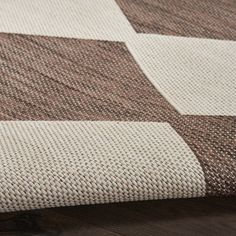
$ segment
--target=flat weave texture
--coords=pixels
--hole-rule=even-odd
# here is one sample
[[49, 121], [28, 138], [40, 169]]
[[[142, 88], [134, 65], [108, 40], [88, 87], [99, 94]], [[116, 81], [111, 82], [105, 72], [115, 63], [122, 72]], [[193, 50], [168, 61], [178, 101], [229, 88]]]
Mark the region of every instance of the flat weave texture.
[[[1, 133], [1, 138], [0, 142], [2, 147], [0, 154], [5, 157], [2, 162], [0, 189], [6, 189], [0, 205], [2, 212], [4, 209], [13, 210], [33, 209], [35, 208], [83, 204], [102, 203], [118, 201], [143, 200], [168, 198], [177, 198], [203, 196], [205, 192], [205, 186], [204, 175], [199, 163], [191, 150], [172, 128], [167, 123], [119, 122], [23, 122], [2, 122], [0, 127]], [[14, 203], [7, 201], [7, 199], [15, 199]]]
[[64, 206], [172, 198], [180, 198], [236, 195], [236, 2], [231, 0], [212, 1], [117, 0], [74, 0], [70, 1], [56, 0], [0, 0], [0, 211], [4, 212]]

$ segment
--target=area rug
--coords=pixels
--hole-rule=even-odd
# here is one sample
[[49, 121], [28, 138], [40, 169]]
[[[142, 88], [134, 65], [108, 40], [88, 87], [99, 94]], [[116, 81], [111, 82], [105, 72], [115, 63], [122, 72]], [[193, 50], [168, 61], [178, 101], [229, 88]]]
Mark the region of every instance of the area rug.
[[231, 0], [72, 0], [0, 0], [0, 211], [3, 212], [75, 205], [173, 198], [182, 198], [236, 195], [236, 2]]

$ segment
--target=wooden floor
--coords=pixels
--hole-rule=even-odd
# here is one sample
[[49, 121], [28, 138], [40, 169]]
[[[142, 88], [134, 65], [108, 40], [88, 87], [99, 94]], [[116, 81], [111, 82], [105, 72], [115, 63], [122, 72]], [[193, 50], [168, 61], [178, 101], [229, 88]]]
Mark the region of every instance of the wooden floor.
[[185, 235], [230, 236], [236, 236], [236, 197], [232, 198], [219, 198], [166, 200], [129, 203], [112, 204], [88, 206], [70, 207], [41, 210], [15, 213], [0, 214], [0, 235], [54, 235], [113, 236], [140, 236]]

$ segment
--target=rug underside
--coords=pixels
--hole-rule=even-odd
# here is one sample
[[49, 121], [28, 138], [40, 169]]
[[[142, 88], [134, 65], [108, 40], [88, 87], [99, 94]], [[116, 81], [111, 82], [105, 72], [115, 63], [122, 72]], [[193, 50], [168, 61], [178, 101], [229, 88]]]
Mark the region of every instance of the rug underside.
[[236, 2], [231, 0], [217, 1], [204, 1], [120, 0], [81, 0], [73, 1], [51, 0], [0, 0], [0, 200], [0, 211], [5, 212], [63, 206], [171, 198], [180, 198], [236, 195], [236, 16]]

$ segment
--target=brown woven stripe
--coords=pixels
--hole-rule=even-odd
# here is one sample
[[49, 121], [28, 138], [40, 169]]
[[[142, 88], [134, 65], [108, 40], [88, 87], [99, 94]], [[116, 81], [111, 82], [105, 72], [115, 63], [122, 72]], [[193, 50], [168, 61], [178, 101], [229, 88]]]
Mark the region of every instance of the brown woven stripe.
[[146, 78], [123, 43], [59, 38], [8, 34], [0, 33], [0, 120], [107, 120], [168, 122], [181, 135], [197, 156], [203, 168], [207, 184], [207, 195], [214, 195], [222, 194], [227, 195], [232, 194], [236, 196], [236, 117], [181, 116], [165, 99]]
[[136, 31], [140, 33], [154, 33], [167, 35], [186, 36], [220, 39], [236, 40], [236, 1], [232, 0], [155, 0], [157, 1], [149, 0], [116, 0], [116, 1], [123, 11]]
[[236, 195], [236, 117], [193, 116], [182, 116], [177, 119], [170, 121], [172, 126], [181, 135], [197, 156], [203, 168], [207, 185], [207, 195]]
[[[139, 68], [123, 43], [118, 43], [97, 41], [43, 37], [6, 34], [1, 33], [0, 36], [0, 58], [1, 62], [0, 73], [1, 78], [0, 83], [0, 106], [1, 108], [0, 119], [5, 120], [78, 120], [76, 119], [85, 120], [151, 120], [155, 117], [159, 117], [160, 120], [167, 115], [166, 106], [166, 101], [158, 96], [155, 89], [148, 81]], [[156, 110], [152, 107], [157, 107], [161, 105], [165, 108]]]

